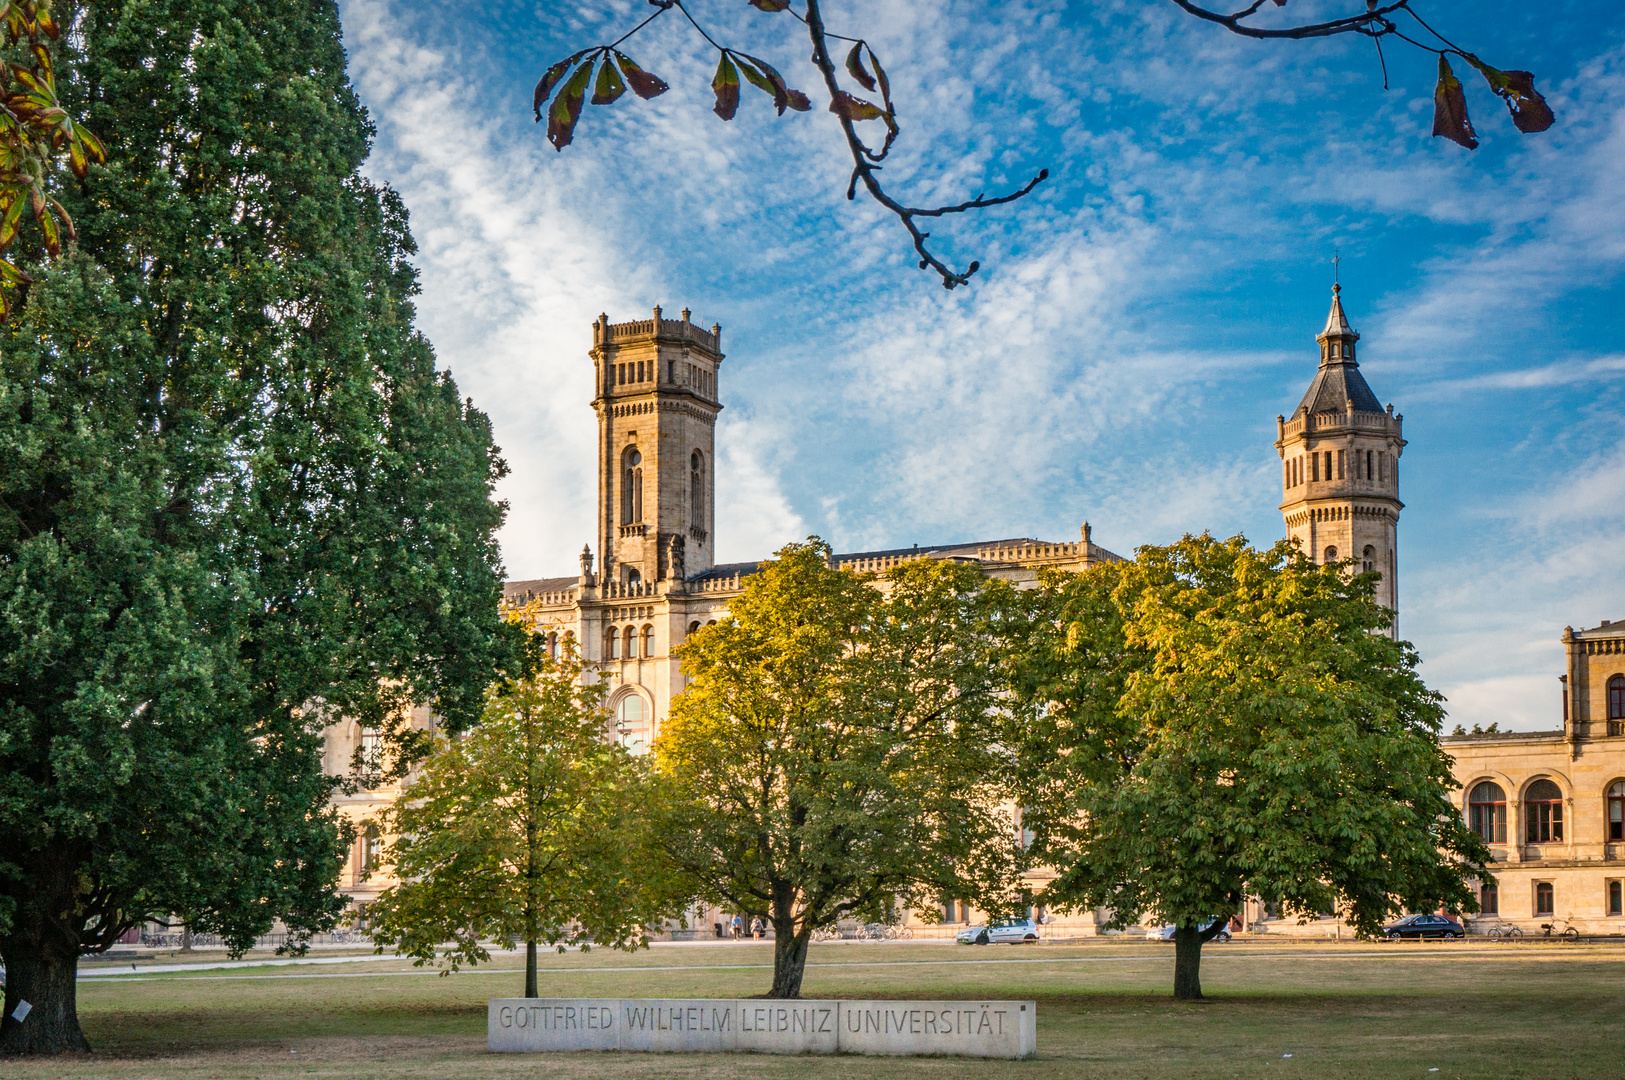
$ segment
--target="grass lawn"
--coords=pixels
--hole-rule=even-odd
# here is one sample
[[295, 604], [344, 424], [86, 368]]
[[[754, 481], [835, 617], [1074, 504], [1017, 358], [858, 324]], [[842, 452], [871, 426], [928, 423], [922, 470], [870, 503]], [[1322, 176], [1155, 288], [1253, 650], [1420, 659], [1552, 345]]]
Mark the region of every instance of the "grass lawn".
[[[1172, 946], [1144, 943], [972, 948], [941, 944], [814, 944], [803, 993], [810, 997], [1037, 998], [1039, 1059], [1019, 1062], [954, 1059], [613, 1054], [495, 1055], [484, 1052], [486, 998], [523, 993], [518, 961], [499, 956], [495, 968], [439, 978], [397, 960], [83, 980], [79, 992], [80, 1017], [97, 1054], [5, 1063], [6, 1080], [56, 1078], [279, 1078], [688, 1077], [805, 1080], [809, 1077], [1030, 1078], [1448, 1078], [1617, 1078], [1625, 1075], [1625, 946], [1600, 944], [1232, 944], [1205, 949], [1203, 983], [1209, 1002], [1178, 1005], [1171, 1000]], [[770, 945], [741, 943], [709, 948], [659, 948], [632, 956], [601, 951], [544, 958], [543, 996], [664, 997], [752, 996], [769, 983]]]

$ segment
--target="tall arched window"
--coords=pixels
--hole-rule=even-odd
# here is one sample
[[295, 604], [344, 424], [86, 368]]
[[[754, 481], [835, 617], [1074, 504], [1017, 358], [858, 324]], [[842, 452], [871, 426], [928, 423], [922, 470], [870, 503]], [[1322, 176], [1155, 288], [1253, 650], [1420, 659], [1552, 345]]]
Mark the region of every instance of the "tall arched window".
[[705, 520], [705, 464], [703, 455], [696, 449], [691, 455], [691, 525], [695, 528], [703, 529]]
[[1495, 878], [1488, 878], [1480, 883], [1480, 901], [1481, 915], [1498, 915], [1498, 886]]
[[1474, 786], [1469, 797], [1469, 827], [1489, 843], [1506, 843], [1507, 821], [1506, 797], [1503, 789], [1495, 782], [1485, 781]]
[[381, 853], [381, 839], [379, 827], [376, 822], [369, 821], [365, 825], [361, 835], [358, 839], [358, 877], [368, 875], [378, 867]]
[[604, 655], [606, 659], [619, 659], [619, 645], [620, 637], [614, 626], [605, 629], [605, 644]]
[[1539, 916], [1546, 915], [1552, 915], [1554, 911], [1554, 892], [1552, 882], [1537, 882], [1535, 886], [1535, 915]]
[[633, 626], [629, 625], [624, 629], [623, 636], [623, 656], [627, 659], [634, 659], [637, 655], [635, 644], [635, 636], [636, 632]]
[[547, 638], [547, 650], [550, 657], [556, 661], [559, 657], [559, 635], [555, 632], [549, 634]]
[[653, 626], [646, 624], [641, 631], [641, 644], [640, 655], [645, 658], [651, 657], [653, 650]]
[[359, 754], [358, 765], [362, 781], [368, 787], [374, 787], [379, 783], [383, 765], [383, 737], [378, 729], [364, 727], [360, 729], [358, 743]]
[[636, 752], [644, 748], [648, 742], [647, 720], [645, 703], [641, 695], [634, 691], [625, 694], [618, 699], [614, 707], [615, 736], [618, 742], [629, 750]]
[[1563, 838], [1563, 806], [1561, 790], [1551, 780], [1541, 779], [1531, 783], [1524, 796], [1524, 811], [1527, 824], [1526, 835], [1528, 843], [1562, 842]]
[[1609, 735], [1625, 734], [1625, 676], [1615, 675], [1610, 678], [1606, 685], [1607, 695], [1607, 707], [1609, 723]]
[[1372, 572], [1375, 568], [1375, 548], [1371, 545], [1366, 545], [1363, 550], [1362, 555], [1362, 566], [1363, 572]]
[[1607, 818], [1608, 838], [1612, 841], [1625, 840], [1625, 780], [1613, 782], [1607, 793]]
[[622, 524], [634, 524], [642, 521], [642, 483], [641, 454], [636, 447], [628, 447], [623, 454], [622, 481]]

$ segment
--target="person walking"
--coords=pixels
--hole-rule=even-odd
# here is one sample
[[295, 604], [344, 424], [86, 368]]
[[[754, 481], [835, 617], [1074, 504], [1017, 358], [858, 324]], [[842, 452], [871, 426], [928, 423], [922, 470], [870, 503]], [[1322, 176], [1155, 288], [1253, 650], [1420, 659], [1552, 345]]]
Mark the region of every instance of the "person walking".
[[743, 935], [744, 924], [742, 915], [736, 914], [733, 918], [731, 924], [731, 935], [734, 940], [739, 940]]

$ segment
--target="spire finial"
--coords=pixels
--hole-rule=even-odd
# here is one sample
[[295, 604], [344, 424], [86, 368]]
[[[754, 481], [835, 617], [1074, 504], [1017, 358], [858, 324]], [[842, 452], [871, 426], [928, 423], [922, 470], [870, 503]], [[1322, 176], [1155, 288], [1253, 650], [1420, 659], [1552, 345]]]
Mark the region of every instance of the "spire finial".
[[1334, 248], [1334, 285], [1333, 289], [1334, 295], [1340, 293], [1340, 248]]

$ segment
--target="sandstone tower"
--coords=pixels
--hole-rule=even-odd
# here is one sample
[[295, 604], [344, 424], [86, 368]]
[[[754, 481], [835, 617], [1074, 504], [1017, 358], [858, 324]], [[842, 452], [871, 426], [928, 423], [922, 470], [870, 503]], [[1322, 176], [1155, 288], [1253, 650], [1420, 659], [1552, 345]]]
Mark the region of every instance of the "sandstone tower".
[[1376, 598], [1396, 613], [1391, 635], [1397, 636], [1397, 523], [1403, 505], [1398, 498], [1398, 461], [1406, 441], [1401, 436], [1402, 416], [1382, 407], [1358, 369], [1355, 344], [1361, 336], [1350, 328], [1339, 299], [1340, 286], [1335, 284], [1326, 328], [1316, 337], [1320, 348], [1319, 369], [1292, 418], [1278, 417], [1278, 438], [1275, 444], [1283, 462], [1283, 513], [1288, 534], [1318, 563], [1354, 557], [1360, 570], [1381, 572]]
[[720, 325], [706, 329], [691, 322], [686, 308], [680, 320], [666, 320], [655, 306], [652, 319], [611, 325], [605, 314], [594, 324], [595, 397], [593, 403], [599, 421], [600, 453], [598, 549], [602, 556], [601, 581], [623, 584], [669, 582], [680, 591], [684, 580], [713, 567], [715, 421], [719, 411]]

